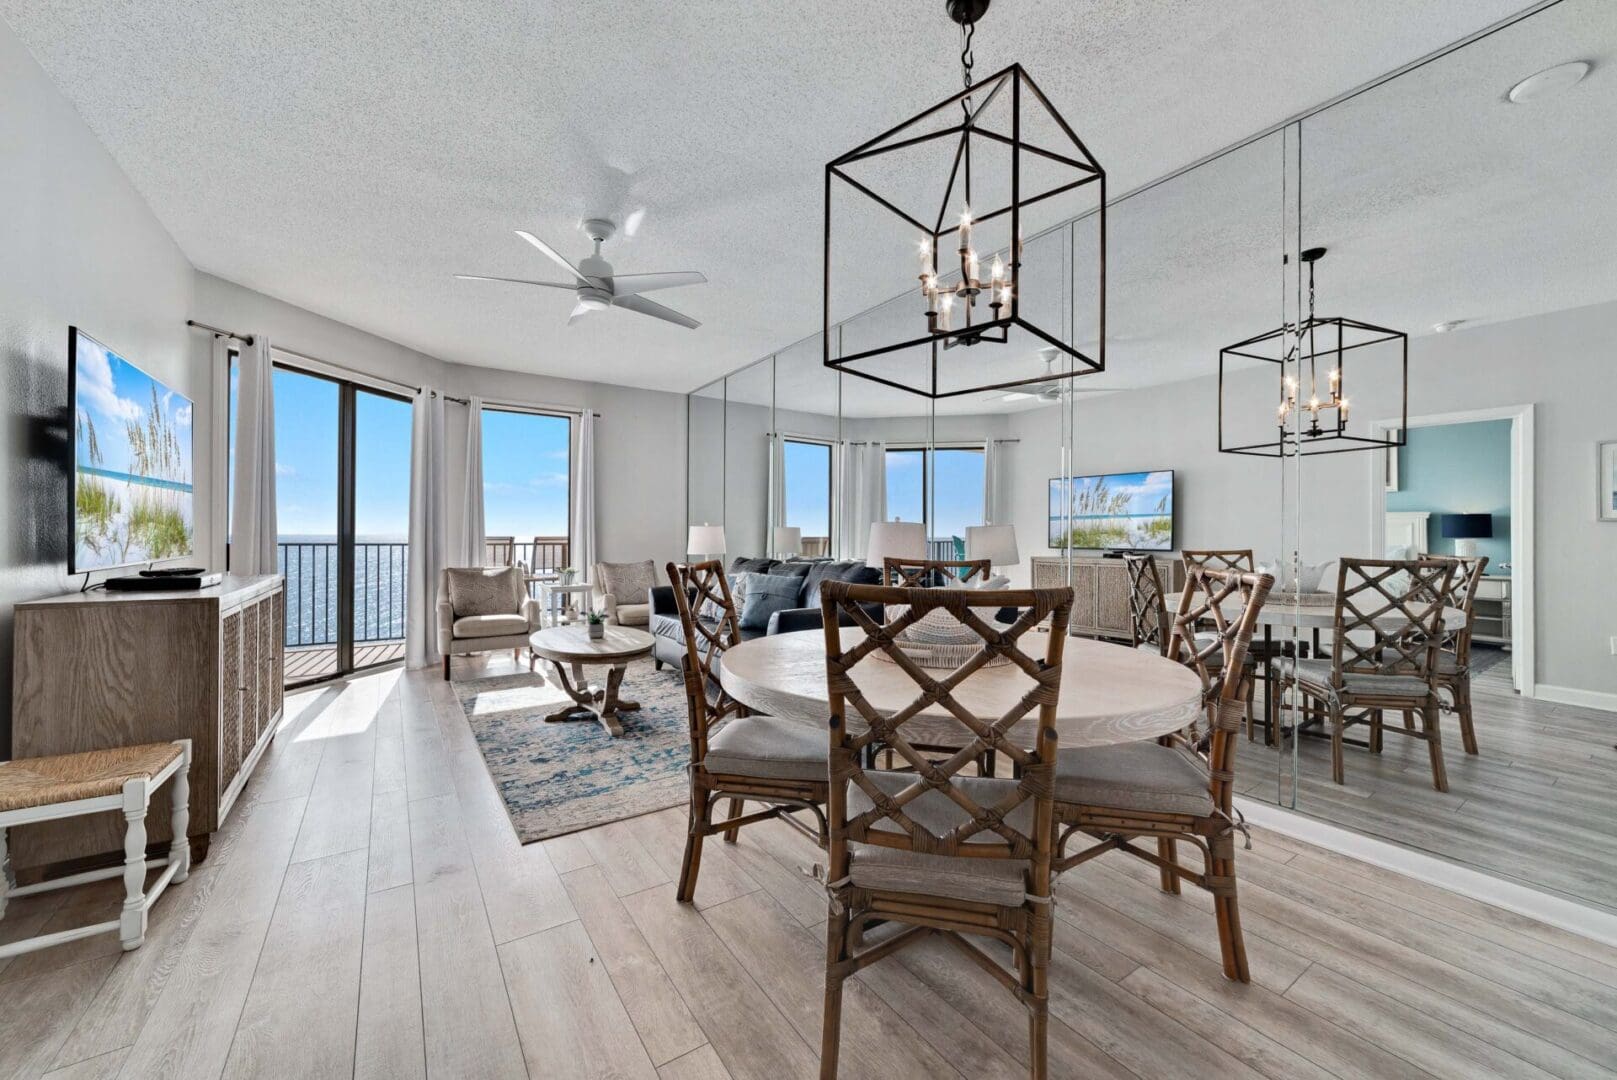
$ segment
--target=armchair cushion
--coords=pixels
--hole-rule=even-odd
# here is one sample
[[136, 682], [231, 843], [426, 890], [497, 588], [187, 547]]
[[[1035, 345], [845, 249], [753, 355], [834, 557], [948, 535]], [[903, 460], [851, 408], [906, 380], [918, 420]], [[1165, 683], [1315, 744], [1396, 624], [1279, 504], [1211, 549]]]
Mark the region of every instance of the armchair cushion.
[[615, 625], [626, 626], [647, 626], [650, 618], [650, 603], [615, 603], [611, 620]]
[[520, 611], [525, 594], [523, 575], [519, 567], [474, 567], [470, 568], [447, 568], [443, 571], [450, 607], [455, 617], [513, 614]]
[[453, 637], [463, 639], [497, 637], [522, 634], [529, 632], [528, 620], [521, 614], [462, 615], [453, 622]]

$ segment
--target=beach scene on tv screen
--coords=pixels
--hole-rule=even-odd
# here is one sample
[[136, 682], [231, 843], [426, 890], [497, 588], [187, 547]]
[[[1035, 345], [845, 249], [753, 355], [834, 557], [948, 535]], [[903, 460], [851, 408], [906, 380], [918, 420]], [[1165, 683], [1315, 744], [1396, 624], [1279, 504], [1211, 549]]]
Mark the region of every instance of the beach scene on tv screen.
[[1050, 486], [1049, 529], [1051, 547], [1058, 548], [1169, 550], [1172, 544], [1172, 501], [1173, 475], [1171, 471], [1151, 471], [1053, 479]]
[[192, 402], [82, 333], [76, 342], [74, 519], [76, 572], [160, 560], [189, 554], [193, 551]]

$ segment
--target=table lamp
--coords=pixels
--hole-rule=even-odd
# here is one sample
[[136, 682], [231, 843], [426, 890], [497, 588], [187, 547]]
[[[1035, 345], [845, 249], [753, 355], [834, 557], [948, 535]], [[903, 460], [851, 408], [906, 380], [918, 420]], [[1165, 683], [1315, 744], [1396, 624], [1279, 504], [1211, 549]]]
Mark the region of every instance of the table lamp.
[[899, 558], [909, 560], [920, 560], [926, 558], [926, 541], [924, 523], [895, 520], [891, 522], [873, 522], [870, 527], [865, 561], [868, 566], [883, 570], [886, 558]]
[[1474, 557], [1476, 553], [1476, 539], [1493, 537], [1492, 515], [1487, 513], [1444, 514], [1441, 521], [1441, 537], [1453, 541], [1453, 554], [1460, 557]]
[[780, 526], [773, 529], [773, 544], [776, 555], [781, 557], [794, 556], [800, 553], [802, 548], [802, 532], [800, 527]]
[[965, 534], [966, 559], [970, 560], [987, 559], [991, 566], [1009, 566], [1019, 564], [1020, 558], [1013, 525], [983, 525], [966, 527]]
[[708, 557], [721, 557], [727, 548], [723, 525], [704, 524], [690, 526], [688, 535], [687, 554], [696, 555], [704, 555]]

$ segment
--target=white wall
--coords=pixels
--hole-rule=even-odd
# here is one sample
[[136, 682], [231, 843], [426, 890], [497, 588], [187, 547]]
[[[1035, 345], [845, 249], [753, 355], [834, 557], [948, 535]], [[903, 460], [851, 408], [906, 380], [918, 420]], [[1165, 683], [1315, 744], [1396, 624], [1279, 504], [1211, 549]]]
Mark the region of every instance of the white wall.
[[[1617, 527], [1594, 520], [1595, 442], [1617, 438], [1617, 371], [1612, 364], [1612, 343], [1617, 340], [1617, 302], [1412, 339], [1410, 343], [1409, 413], [1414, 416], [1532, 403], [1536, 405], [1537, 681], [1546, 685], [1617, 695], [1617, 657], [1611, 656], [1607, 640], [1617, 633]], [[1176, 545], [1180, 547], [1253, 547], [1261, 559], [1278, 553], [1281, 533], [1280, 466], [1274, 461], [1216, 453], [1216, 381], [1210, 378], [1078, 401], [1074, 442], [1074, 472], [1095, 473], [1169, 467], [1176, 469]], [[1364, 453], [1304, 459], [1301, 554], [1309, 562], [1370, 550], [1370, 472], [1380, 455]], [[1014, 415], [1011, 428], [1020, 438], [1014, 512], [1023, 557], [1046, 552], [1047, 480], [1059, 472], [1060, 411], [1053, 407]], [[1365, 421], [1397, 415], [1395, 371], [1355, 373], [1354, 413]], [[1235, 378], [1230, 393], [1249, 385], [1266, 400], [1274, 393], [1270, 376]]]
[[[200, 463], [205, 432], [206, 371], [196, 363], [184, 324], [192, 294], [193, 274], [188, 262], [128, 180], [4, 22], [0, 21], [0, 239], [0, 374], [7, 426], [0, 453], [6, 484], [0, 512], [0, 758], [10, 757], [12, 604], [61, 592], [83, 581], [65, 574], [69, 543], [67, 458], [72, 429], [67, 392], [68, 326], [78, 326], [198, 403], [194, 442]], [[199, 551], [207, 552], [209, 499], [200, 489], [196, 503]]]

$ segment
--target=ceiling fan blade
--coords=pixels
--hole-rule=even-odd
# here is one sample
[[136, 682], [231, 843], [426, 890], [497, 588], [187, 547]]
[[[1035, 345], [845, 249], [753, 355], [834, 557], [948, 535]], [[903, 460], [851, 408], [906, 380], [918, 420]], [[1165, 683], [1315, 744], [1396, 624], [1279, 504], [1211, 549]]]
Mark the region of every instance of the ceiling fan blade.
[[570, 315], [566, 324], [570, 326], [580, 319], [589, 314], [592, 309], [584, 303], [580, 302], [575, 305]]
[[701, 325], [698, 321], [661, 304], [637, 295], [614, 296], [612, 303], [616, 306], [667, 321], [693, 330]]
[[613, 293], [620, 296], [635, 295], [656, 290], [704, 283], [708, 280], [700, 272], [687, 271], [679, 272], [615, 275], [612, 280]]
[[492, 276], [461, 274], [456, 274], [452, 276], [459, 280], [501, 282], [575, 290], [578, 286], [574, 283], [560, 283], [522, 279], [516, 279]]
[[530, 243], [547, 256], [574, 275], [581, 282], [594, 285], [594, 281], [587, 277], [562, 255], [546, 243], [531, 233], [524, 230], [516, 230], [516, 235]]

